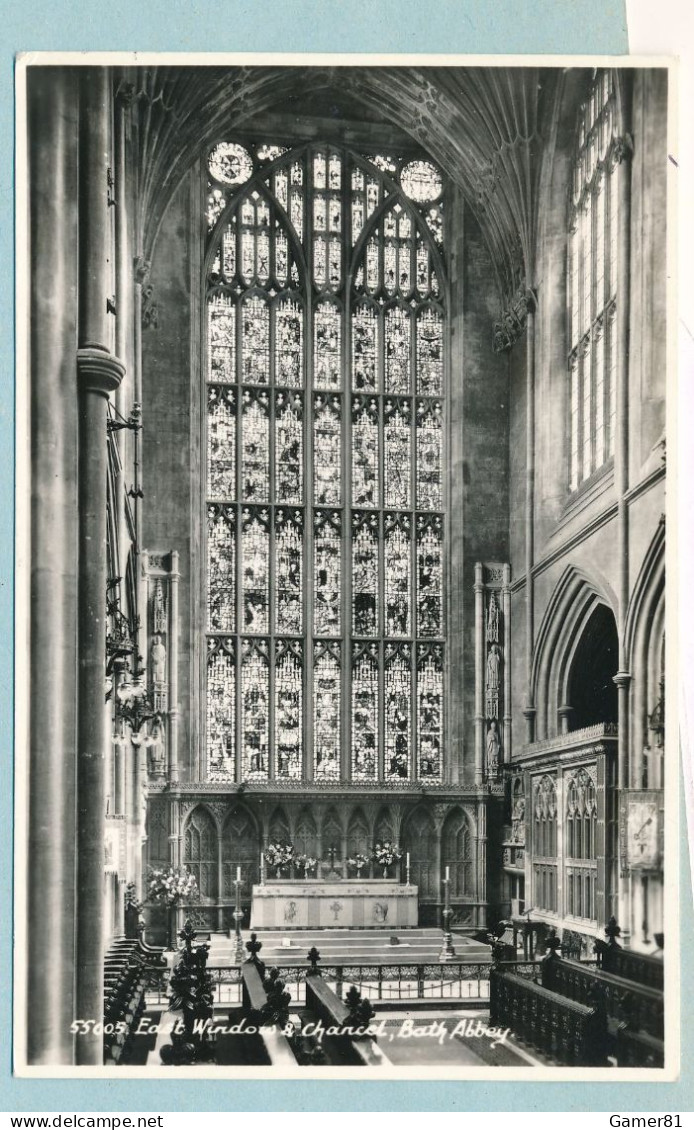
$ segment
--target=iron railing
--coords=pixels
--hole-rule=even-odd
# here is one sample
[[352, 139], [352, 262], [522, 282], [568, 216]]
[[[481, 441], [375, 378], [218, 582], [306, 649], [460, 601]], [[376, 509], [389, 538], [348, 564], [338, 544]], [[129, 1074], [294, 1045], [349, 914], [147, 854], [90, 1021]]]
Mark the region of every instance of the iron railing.
[[[446, 962], [439, 964], [384, 965], [378, 964], [320, 965], [319, 970], [325, 982], [340, 998], [353, 985], [373, 1002], [420, 1000], [484, 1003], [489, 1002], [489, 963]], [[207, 970], [213, 979], [215, 1005], [240, 1005], [242, 1001], [241, 966], [208, 966]], [[279, 972], [294, 1005], [303, 1006], [306, 1000], [305, 983], [308, 966], [280, 965]], [[147, 992], [147, 1006], [166, 1006], [168, 1000], [168, 970], [161, 976], [154, 970]]]

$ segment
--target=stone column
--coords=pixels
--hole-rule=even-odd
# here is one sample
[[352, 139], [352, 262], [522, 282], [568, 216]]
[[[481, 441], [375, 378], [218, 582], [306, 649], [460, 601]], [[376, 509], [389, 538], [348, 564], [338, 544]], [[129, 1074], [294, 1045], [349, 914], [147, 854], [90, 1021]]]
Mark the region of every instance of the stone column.
[[[103, 1012], [103, 962], [105, 759], [103, 727], [105, 668], [107, 405], [109, 395], [117, 389], [124, 374], [124, 365], [109, 352], [113, 335], [108, 303], [112, 293], [113, 244], [108, 201], [108, 171], [110, 160], [111, 107], [110, 69], [87, 67], [80, 72], [80, 160], [79, 325], [77, 363], [79, 406], [79, 562], [78, 673], [77, 855], [76, 984], [75, 1016], [100, 1019]], [[76, 1036], [76, 1063], [81, 1066], [102, 1064], [102, 1037], [91, 1032]]]
[[[100, 1019], [103, 1009], [103, 968], [102, 935], [104, 855], [105, 781], [106, 764], [103, 720], [105, 672], [106, 531], [106, 406], [109, 393], [116, 390], [124, 369], [114, 357], [95, 349], [80, 349], [77, 360], [80, 399], [79, 568], [79, 612], [78, 635], [79, 661], [78, 691], [77, 846], [77, 879], [76, 1016]], [[76, 1037], [77, 1061], [79, 1065], [98, 1065], [103, 1061], [102, 1038], [89, 1034]]]
[[[629, 594], [629, 511], [626, 496], [629, 486], [629, 355], [630, 251], [630, 194], [632, 141], [628, 136], [618, 141], [616, 154], [618, 182], [618, 237], [616, 332], [617, 345], [616, 396], [616, 428], [614, 454], [614, 476], [617, 501], [618, 605], [619, 668], [614, 680], [618, 689], [618, 765], [617, 782], [619, 791], [629, 787], [629, 709], [631, 676], [626, 651], [625, 626]], [[629, 879], [620, 875], [618, 898], [618, 920], [622, 926], [624, 943], [628, 945], [631, 928], [631, 914]]]
[[528, 291], [528, 308], [526, 334], [526, 502], [525, 525], [525, 570], [526, 622], [526, 674], [527, 684], [525, 714], [527, 726], [526, 741], [531, 744], [535, 739], [535, 708], [532, 689], [532, 674], [534, 643], [534, 503], [535, 481], [535, 295]]
[[504, 564], [503, 569], [502, 607], [503, 624], [504, 698], [503, 721], [503, 746], [502, 757], [503, 763], [509, 763], [512, 758], [512, 725], [511, 702], [511, 571], [510, 564]]
[[486, 883], [487, 861], [486, 804], [485, 799], [479, 799], [477, 805], [477, 835], [476, 850], [477, 869], [476, 884], [477, 890], [476, 897], [478, 904], [476, 911], [476, 924], [478, 928], [486, 928], [487, 922], [487, 894]]
[[483, 567], [481, 563], [476, 563], [474, 570], [475, 618], [475, 784], [483, 782], [484, 770], [485, 725], [484, 712], [484, 598]]
[[[73, 1057], [74, 930], [77, 560], [77, 407], [74, 392], [74, 361], [76, 349], [78, 109], [76, 69], [40, 66], [27, 68], [28, 169], [31, 189], [29, 221], [31, 269], [26, 298], [31, 310], [30, 360], [31, 476], [31, 558], [17, 574], [18, 598], [30, 563], [30, 578], [25, 596], [30, 617], [31, 665], [25, 712], [19, 700], [17, 727], [18, 751], [28, 727], [28, 857], [32, 870], [26, 885], [27, 1055], [29, 1064], [69, 1065]], [[29, 505], [29, 485], [18, 481], [18, 495]], [[47, 951], [46, 929], [50, 928], [50, 955]], [[20, 637], [16, 645], [21, 652], [26, 642]]]
[[169, 663], [169, 782], [175, 785], [179, 780], [178, 751], [178, 670], [179, 584], [180, 579], [179, 566], [179, 553], [174, 551], [170, 555], [170, 608]]

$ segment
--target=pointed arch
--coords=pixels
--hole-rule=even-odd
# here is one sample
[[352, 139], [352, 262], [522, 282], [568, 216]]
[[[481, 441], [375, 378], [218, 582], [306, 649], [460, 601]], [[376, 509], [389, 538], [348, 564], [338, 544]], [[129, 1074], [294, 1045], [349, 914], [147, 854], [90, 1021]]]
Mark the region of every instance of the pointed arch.
[[665, 613], [665, 521], [661, 519], [644, 557], [627, 611], [625, 630], [625, 647], [628, 669], [632, 676], [629, 707], [630, 740], [629, 745], [631, 758], [630, 779], [632, 787], [662, 787], [662, 734], [649, 728], [649, 721], [659, 704], [664, 725], [664, 685], [665, 677], [664, 654]]
[[362, 809], [358, 807], [351, 813], [347, 829], [347, 849], [348, 857], [353, 858], [358, 854], [362, 855], [368, 858], [371, 850], [371, 841], [369, 824]]
[[418, 896], [420, 900], [436, 900], [439, 894], [437, 878], [437, 863], [438, 847], [436, 830], [430, 811], [420, 804], [408, 815], [403, 831], [403, 849], [410, 854], [410, 872], [411, 882], [418, 887]]
[[198, 804], [189, 814], [184, 827], [183, 838], [184, 851], [183, 853], [184, 863], [196, 878], [201, 899], [207, 901], [213, 901], [218, 897], [219, 889], [218, 877], [219, 867], [219, 839], [217, 823], [209, 809], [203, 804]]
[[533, 658], [531, 678], [532, 698], [536, 708], [536, 740], [542, 740], [556, 736], [559, 731], [559, 708], [567, 703], [568, 682], [577, 647], [587, 624], [598, 606], [606, 605], [616, 619], [617, 599], [604, 578], [596, 579], [574, 565], [569, 565], [561, 576], [548, 603], [538, 634]]
[[239, 891], [242, 897], [250, 897], [253, 884], [259, 882], [259, 867], [260, 837], [257, 822], [252, 812], [244, 805], [236, 804], [228, 814], [223, 826], [221, 844], [222, 874], [222, 898], [233, 900], [235, 895], [235, 883], [237, 868], [241, 869], [242, 883]]
[[442, 829], [441, 840], [441, 863], [443, 874], [448, 866], [451, 881], [450, 898], [472, 898], [474, 894], [474, 842], [473, 831], [468, 814], [459, 806], [452, 809], [447, 816]]

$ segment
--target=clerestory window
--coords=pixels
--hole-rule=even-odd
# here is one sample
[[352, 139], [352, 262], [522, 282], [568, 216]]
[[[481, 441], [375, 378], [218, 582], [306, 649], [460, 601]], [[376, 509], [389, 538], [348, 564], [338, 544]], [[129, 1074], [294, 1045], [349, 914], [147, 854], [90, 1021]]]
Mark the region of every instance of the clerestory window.
[[618, 155], [614, 79], [611, 70], [601, 70], [593, 77], [585, 104], [580, 107], [574, 155], [569, 213], [568, 255], [569, 357], [569, 484], [572, 492], [614, 456], [616, 408], [616, 330], [618, 231]]
[[349, 151], [333, 144], [285, 147], [224, 140], [212, 150], [207, 162], [206, 342], [206, 581], [207, 587], [206, 778], [221, 781], [342, 780], [400, 782], [443, 779], [445, 626], [444, 560], [445, 522], [444, 448], [446, 317], [443, 263], [443, 182], [439, 170], [426, 159]]

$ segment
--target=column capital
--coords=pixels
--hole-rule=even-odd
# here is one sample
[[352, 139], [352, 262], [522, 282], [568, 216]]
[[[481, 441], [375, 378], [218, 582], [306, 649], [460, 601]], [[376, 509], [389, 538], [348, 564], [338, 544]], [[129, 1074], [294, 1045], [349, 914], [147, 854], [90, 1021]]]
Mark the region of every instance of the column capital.
[[96, 347], [86, 347], [77, 350], [77, 362], [78, 382], [80, 391], [92, 392], [106, 397], [119, 387], [125, 373], [125, 365], [107, 350]]
[[618, 671], [616, 675], [613, 677], [613, 681], [618, 688], [627, 687], [633, 678], [632, 674], [626, 671]]

